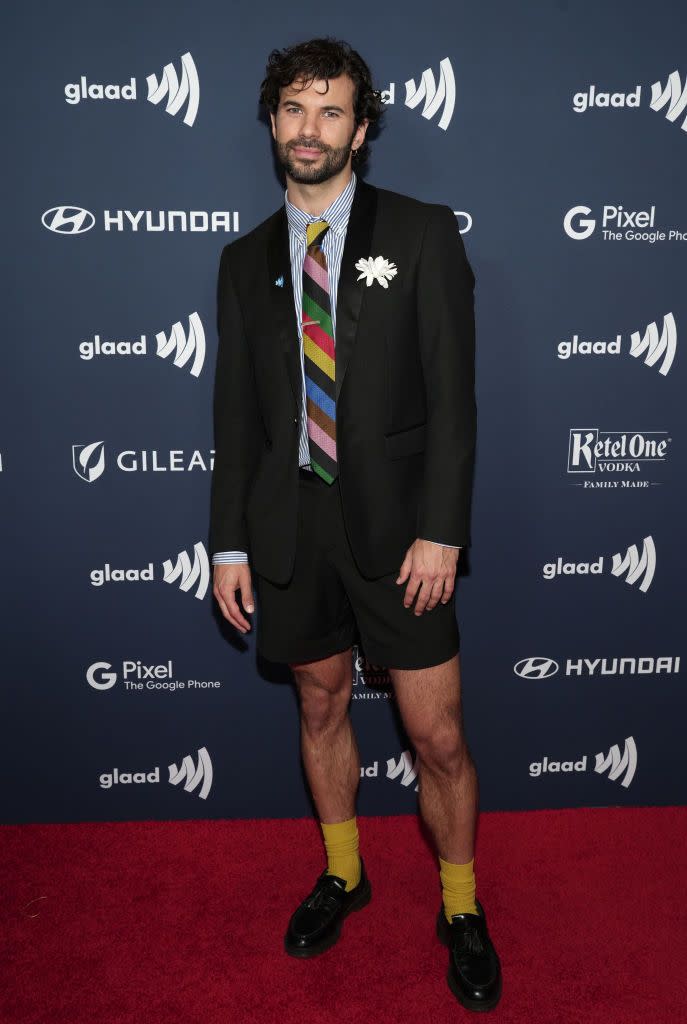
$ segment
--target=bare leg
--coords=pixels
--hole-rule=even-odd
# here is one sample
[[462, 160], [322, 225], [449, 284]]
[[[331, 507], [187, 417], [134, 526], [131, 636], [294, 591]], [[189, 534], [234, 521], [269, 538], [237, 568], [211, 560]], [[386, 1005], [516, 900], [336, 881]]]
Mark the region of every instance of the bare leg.
[[389, 669], [404, 726], [418, 757], [419, 793], [419, 811], [435, 840], [439, 856], [452, 863], [463, 864], [473, 859], [475, 829], [478, 804], [478, 782], [475, 768], [463, 734], [459, 655], [442, 664], [418, 670]]
[[360, 757], [348, 710], [352, 689], [351, 648], [326, 659], [291, 665], [299, 697], [301, 732], [301, 752], [307, 779], [321, 822], [332, 823], [350, 820], [355, 814], [355, 799], [360, 777]]

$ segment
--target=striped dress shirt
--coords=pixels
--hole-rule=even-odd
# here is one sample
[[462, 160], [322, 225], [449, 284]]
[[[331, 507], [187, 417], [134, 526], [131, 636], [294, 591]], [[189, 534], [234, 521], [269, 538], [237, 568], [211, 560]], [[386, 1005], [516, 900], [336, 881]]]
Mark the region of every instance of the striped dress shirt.
[[[319, 215], [311, 215], [293, 205], [288, 198], [288, 189], [283, 193], [288, 223], [291, 270], [300, 355], [302, 382], [302, 404], [301, 427], [299, 439], [299, 466], [312, 471], [310, 461], [302, 332], [301, 326], [302, 314], [302, 279], [303, 265], [307, 249], [306, 232], [308, 224], [322, 219], [330, 225], [322, 241], [322, 246], [327, 262], [330, 292], [332, 327], [336, 338], [336, 306], [341, 263], [349, 217], [357, 180], [356, 175], [353, 171], [350, 181], [336, 199]], [[243, 563], [248, 561], [247, 553], [242, 551], [215, 552], [212, 557], [213, 564]]]

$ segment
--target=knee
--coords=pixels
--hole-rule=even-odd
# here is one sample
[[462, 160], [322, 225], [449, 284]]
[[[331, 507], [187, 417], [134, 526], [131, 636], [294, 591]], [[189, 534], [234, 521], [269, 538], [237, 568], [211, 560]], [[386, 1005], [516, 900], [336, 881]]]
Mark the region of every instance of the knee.
[[336, 683], [326, 682], [306, 670], [301, 670], [295, 673], [299, 698], [301, 719], [304, 726], [311, 732], [322, 732], [338, 725], [347, 714], [351, 691], [351, 684], [342, 680]]
[[470, 762], [470, 756], [458, 722], [450, 722], [430, 728], [418, 729], [410, 738], [415, 750], [421, 768], [425, 767], [431, 771], [453, 774], [460, 772], [465, 765]]

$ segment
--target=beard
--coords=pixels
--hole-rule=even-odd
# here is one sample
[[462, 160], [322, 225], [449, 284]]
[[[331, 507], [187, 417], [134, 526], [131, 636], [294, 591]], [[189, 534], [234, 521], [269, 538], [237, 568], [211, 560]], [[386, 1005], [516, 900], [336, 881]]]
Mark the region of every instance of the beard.
[[[355, 133], [355, 129], [348, 143], [341, 147], [335, 148], [305, 140], [296, 139], [286, 143], [276, 143], [277, 156], [281, 165], [295, 182], [306, 184], [319, 184], [331, 178], [340, 172], [346, 165], [352, 150], [352, 143]], [[305, 148], [312, 149], [324, 153], [324, 158], [315, 165], [301, 161], [290, 152], [294, 148]]]

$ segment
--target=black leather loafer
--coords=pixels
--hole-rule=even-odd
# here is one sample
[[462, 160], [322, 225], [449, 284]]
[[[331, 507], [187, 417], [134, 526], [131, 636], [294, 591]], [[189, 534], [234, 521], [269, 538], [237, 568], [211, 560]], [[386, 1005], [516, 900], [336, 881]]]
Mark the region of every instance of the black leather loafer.
[[447, 920], [442, 905], [437, 920], [437, 935], [441, 942], [449, 948], [449, 964], [447, 976], [448, 985], [460, 1003], [468, 1009], [479, 1011], [493, 1009], [501, 997], [502, 981], [500, 961], [488, 933], [485, 914], [480, 902], [476, 901], [479, 914], [453, 914], [450, 924]]
[[361, 877], [356, 887], [346, 893], [346, 881], [335, 875], [328, 875], [326, 868], [319, 877], [311, 893], [299, 906], [291, 917], [284, 940], [285, 951], [291, 955], [303, 958], [315, 956], [334, 945], [340, 936], [343, 921], [349, 913], [363, 908], [371, 900], [371, 888], [361, 856]]

